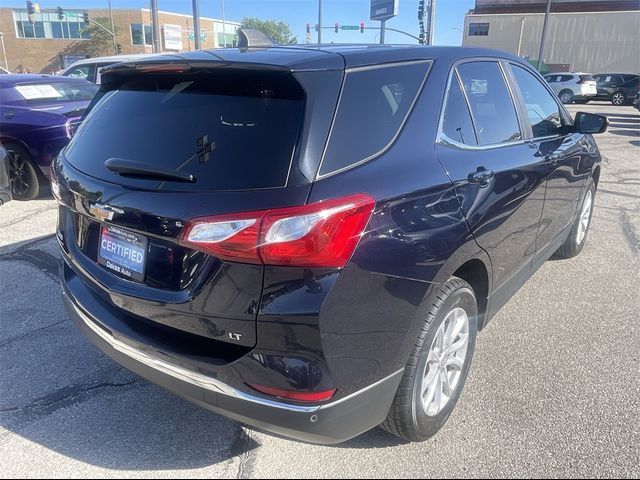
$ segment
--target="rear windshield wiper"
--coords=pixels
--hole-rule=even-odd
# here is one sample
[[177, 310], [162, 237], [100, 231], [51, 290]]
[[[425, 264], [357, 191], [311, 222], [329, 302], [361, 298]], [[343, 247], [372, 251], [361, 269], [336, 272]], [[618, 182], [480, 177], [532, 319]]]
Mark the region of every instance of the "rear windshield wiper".
[[118, 158], [110, 158], [105, 163], [106, 168], [120, 175], [146, 179], [154, 179], [166, 181], [173, 181], [193, 183], [196, 182], [196, 177], [189, 173], [167, 168], [126, 159]]

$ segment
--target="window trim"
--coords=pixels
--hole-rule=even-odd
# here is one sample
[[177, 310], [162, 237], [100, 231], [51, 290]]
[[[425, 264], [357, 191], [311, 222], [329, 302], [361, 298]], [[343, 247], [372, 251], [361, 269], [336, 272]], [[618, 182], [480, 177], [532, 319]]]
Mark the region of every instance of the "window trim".
[[[433, 64], [433, 59], [417, 59], [413, 60], [403, 61], [380, 64], [346, 68], [343, 77], [338, 98], [331, 122], [331, 123], [314, 180], [317, 181], [351, 169], [373, 160], [386, 153], [395, 142], [405, 128], [408, 119], [421, 95]], [[333, 132], [348, 74], [385, 68], [401, 67], [399, 66], [422, 64], [422, 62], [429, 65], [419, 86], [416, 94], [405, 116], [402, 120], [398, 129], [388, 143], [377, 152], [359, 161], [329, 172], [322, 174], [320, 173]]]
[[[548, 140], [567, 136], [569, 133], [551, 135], [540, 137], [534, 137], [531, 123], [525, 110], [525, 102], [512, 69], [514, 66], [519, 67], [532, 74], [534, 78], [540, 80], [536, 75], [538, 72], [523, 65], [512, 61], [509, 61], [504, 63], [508, 70], [510, 79], [514, 86], [516, 94], [522, 110], [523, 120], [527, 126], [527, 132], [526, 141], [533, 141]], [[554, 92], [544, 79], [540, 82], [550, 95], [556, 104], [562, 117], [562, 119], [567, 127], [573, 126], [573, 119], [564, 106], [559, 100]]]
[[[435, 143], [466, 150], [487, 150], [527, 143], [531, 140], [527, 138], [527, 133], [522, 128], [528, 124], [523, 124], [520, 99], [515, 99], [514, 94], [509, 77], [505, 70], [503, 63], [506, 63], [505, 59], [497, 57], [470, 57], [457, 60], [451, 65], [448, 76], [446, 91], [442, 103], [439, 116], [438, 129]], [[467, 63], [479, 63], [481, 62], [489, 62], [497, 64], [500, 71], [513, 105], [521, 137], [521, 139], [513, 141], [484, 145], [469, 145], [461, 143], [449, 138], [443, 131], [444, 117], [451, 81], [454, 74], [458, 75], [457, 66]], [[463, 93], [471, 116], [474, 132], [476, 132], [476, 127], [475, 120], [464, 88], [462, 88]]]

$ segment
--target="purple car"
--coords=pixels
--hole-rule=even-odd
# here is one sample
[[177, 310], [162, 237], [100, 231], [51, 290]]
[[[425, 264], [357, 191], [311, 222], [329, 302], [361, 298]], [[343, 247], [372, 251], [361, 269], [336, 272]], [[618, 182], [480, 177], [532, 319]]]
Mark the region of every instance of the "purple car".
[[96, 85], [81, 79], [50, 76], [46, 75], [1, 75], [0, 80], [0, 142], [9, 153], [11, 176], [11, 187], [14, 199], [21, 200], [29, 200], [38, 196], [42, 186], [48, 183], [49, 169], [51, 162], [59, 152], [68, 142], [82, 115], [98, 89]]

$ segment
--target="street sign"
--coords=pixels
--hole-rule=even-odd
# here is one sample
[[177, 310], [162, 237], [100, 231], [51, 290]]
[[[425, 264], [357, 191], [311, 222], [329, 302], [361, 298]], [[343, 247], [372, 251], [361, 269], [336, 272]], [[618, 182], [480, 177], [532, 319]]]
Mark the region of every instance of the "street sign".
[[398, 14], [399, 0], [371, 0], [370, 7], [370, 20], [381, 21], [389, 19], [397, 15]]
[[64, 13], [66, 17], [71, 18], [77, 18], [77, 16], [78, 16], [76, 12], [69, 11], [65, 11]]
[[360, 28], [359, 26], [355, 25], [343, 25], [339, 28], [341, 28], [341, 30], [359, 30]]

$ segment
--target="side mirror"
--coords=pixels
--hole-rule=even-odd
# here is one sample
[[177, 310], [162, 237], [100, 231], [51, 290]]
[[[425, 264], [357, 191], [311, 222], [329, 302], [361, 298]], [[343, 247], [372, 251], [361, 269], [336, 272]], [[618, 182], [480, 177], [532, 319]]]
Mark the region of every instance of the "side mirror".
[[596, 134], [603, 133], [608, 129], [609, 121], [606, 116], [583, 112], [579, 112], [575, 114], [574, 129], [575, 132], [585, 134]]

